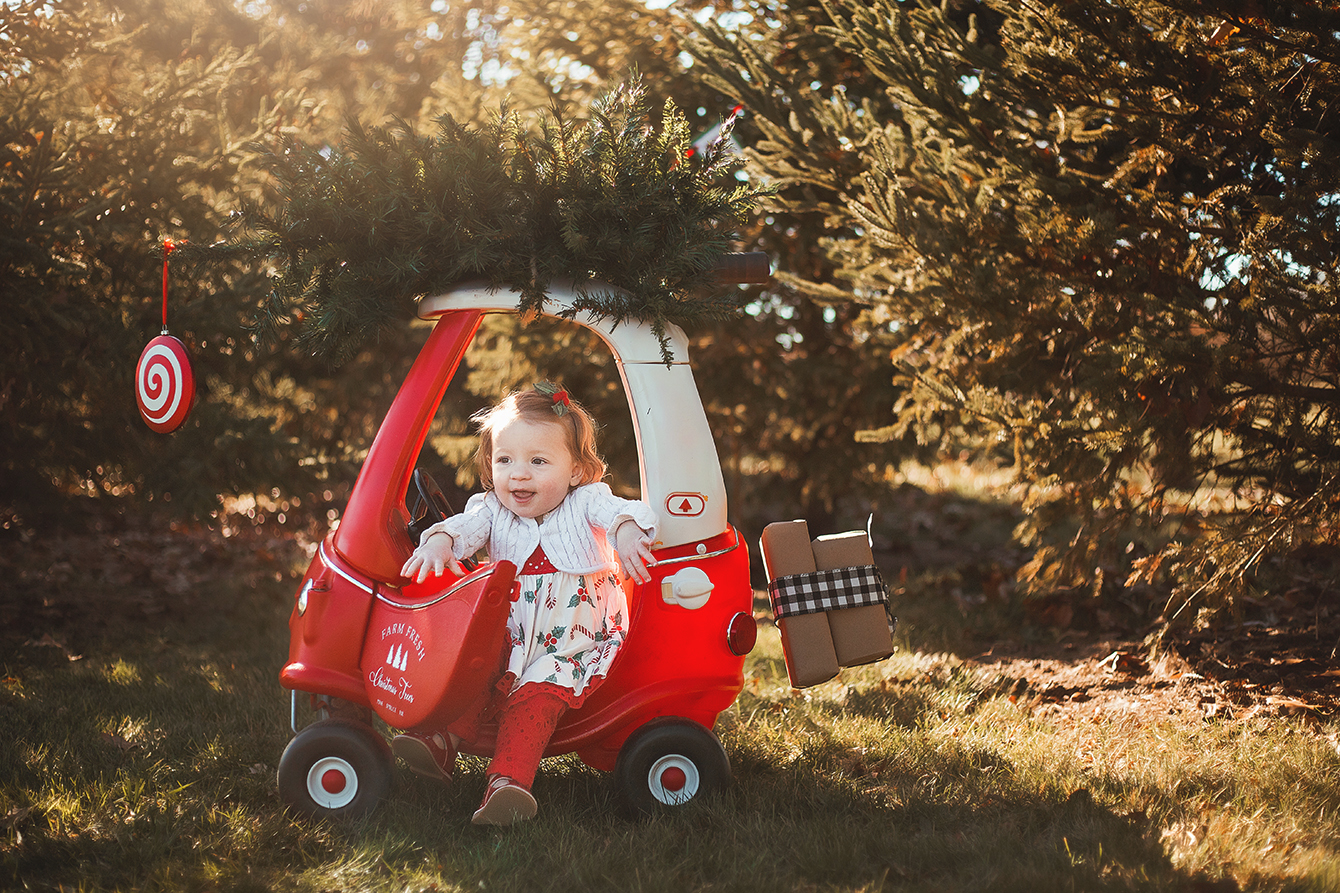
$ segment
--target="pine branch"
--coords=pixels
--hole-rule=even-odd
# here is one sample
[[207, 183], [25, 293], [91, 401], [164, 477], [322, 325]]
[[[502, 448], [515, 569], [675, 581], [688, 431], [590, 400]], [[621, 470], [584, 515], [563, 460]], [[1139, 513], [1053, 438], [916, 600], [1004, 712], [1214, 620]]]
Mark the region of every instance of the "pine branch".
[[411, 315], [414, 300], [474, 277], [519, 293], [519, 310], [542, 310], [551, 284], [556, 278], [575, 282], [577, 299], [566, 315], [585, 312], [620, 323], [638, 319], [653, 327], [670, 362], [666, 325], [689, 326], [735, 313], [739, 304], [715, 288], [713, 268], [766, 190], [737, 182], [732, 175], [742, 162], [725, 149], [729, 126], [708, 150], [689, 157], [690, 135], [685, 117], [668, 101], [655, 127], [642, 81], [635, 74], [594, 103], [586, 123], [572, 123], [555, 107], [533, 128], [505, 108], [487, 125], [474, 130], [444, 116], [434, 137], [417, 136], [403, 120], [379, 129], [350, 120], [343, 146], [323, 150], [289, 141], [266, 158], [280, 198], [274, 206], [244, 208], [237, 238], [200, 253], [217, 257], [245, 255], [268, 263], [274, 271], [271, 295], [262, 303], [256, 331], [271, 338], [291, 320], [302, 319], [299, 344], [325, 356], [346, 357], [383, 328]]

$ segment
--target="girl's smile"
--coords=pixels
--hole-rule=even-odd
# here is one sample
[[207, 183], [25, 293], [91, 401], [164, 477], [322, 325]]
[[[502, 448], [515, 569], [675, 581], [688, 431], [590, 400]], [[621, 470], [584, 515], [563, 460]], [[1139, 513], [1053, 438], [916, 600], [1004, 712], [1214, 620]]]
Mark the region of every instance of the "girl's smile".
[[533, 422], [517, 416], [505, 422], [494, 431], [492, 449], [493, 489], [504, 507], [521, 517], [538, 519], [559, 506], [571, 488], [581, 483], [581, 473], [569, 447], [569, 439], [562, 420], [556, 417], [554, 422]]

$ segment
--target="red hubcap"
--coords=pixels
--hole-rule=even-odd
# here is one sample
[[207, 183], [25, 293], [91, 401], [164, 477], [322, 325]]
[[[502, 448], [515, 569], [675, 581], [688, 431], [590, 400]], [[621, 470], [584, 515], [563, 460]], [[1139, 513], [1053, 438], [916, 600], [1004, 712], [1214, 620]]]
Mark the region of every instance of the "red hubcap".
[[683, 789], [687, 782], [687, 777], [684, 771], [677, 767], [669, 767], [661, 774], [661, 784], [666, 790], [673, 791], [678, 791]]
[[343, 773], [335, 769], [329, 769], [321, 776], [321, 783], [324, 790], [328, 793], [333, 794], [337, 794], [344, 790], [346, 786], [346, 779]]

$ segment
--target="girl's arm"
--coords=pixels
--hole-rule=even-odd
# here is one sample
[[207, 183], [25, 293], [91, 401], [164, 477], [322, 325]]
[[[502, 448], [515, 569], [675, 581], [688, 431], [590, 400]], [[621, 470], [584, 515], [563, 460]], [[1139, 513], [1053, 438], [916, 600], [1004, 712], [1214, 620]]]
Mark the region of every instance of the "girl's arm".
[[638, 583], [645, 583], [652, 579], [647, 567], [656, 564], [651, 550], [652, 538], [632, 518], [625, 518], [612, 533], [612, 538], [623, 569]]
[[416, 582], [422, 582], [430, 573], [439, 577], [445, 567], [458, 576], [464, 575], [459, 559], [474, 553], [487, 542], [491, 530], [492, 514], [487, 498], [488, 494], [477, 494], [470, 498], [463, 512], [439, 522], [426, 530], [422, 536], [418, 547], [405, 564], [401, 572], [404, 577], [416, 576]]
[[655, 563], [651, 549], [657, 526], [656, 514], [646, 503], [636, 500], [628, 500], [615, 496], [606, 484], [598, 483], [584, 487], [588, 520], [596, 526], [605, 529], [609, 544], [615, 549], [623, 568], [636, 582], [645, 583], [652, 577], [646, 567]]
[[430, 575], [441, 576], [445, 567], [457, 576], [463, 576], [464, 572], [454, 552], [454, 538], [444, 530], [432, 528], [426, 532], [419, 546], [403, 566], [401, 573], [405, 578], [414, 578], [416, 582], [422, 582]]

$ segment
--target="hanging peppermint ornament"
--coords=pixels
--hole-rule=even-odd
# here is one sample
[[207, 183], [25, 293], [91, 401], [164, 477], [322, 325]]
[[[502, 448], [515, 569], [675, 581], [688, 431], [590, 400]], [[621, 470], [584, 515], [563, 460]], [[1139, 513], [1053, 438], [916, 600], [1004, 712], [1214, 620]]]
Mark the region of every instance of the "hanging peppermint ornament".
[[194, 376], [185, 346], [180, 340], [168, 333], [167, 321], [168, 273], [168, 257], [175, 245], [169, 240], [163, 244], [163, 284], [162, 329], [160, 335], [149, 342], [140, 356], [136, 372], [136, 398], [141, 415], [148, 427], [159, 433], [172, 433], [183, 423], [193, 405], [195, 394]]

